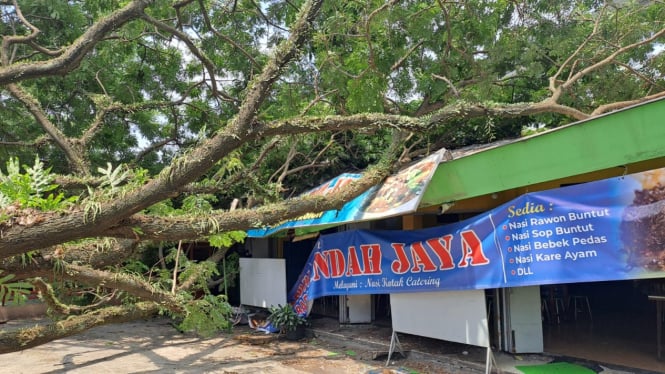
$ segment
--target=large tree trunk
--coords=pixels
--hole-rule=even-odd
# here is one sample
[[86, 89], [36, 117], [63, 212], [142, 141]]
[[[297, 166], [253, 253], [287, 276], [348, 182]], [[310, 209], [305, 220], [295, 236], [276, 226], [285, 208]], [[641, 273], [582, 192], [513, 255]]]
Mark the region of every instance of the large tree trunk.
[[82, 315], [70, 317], [64, 320], [45, 325], [41, 325], [13, 330], [8, 330], [0, 331], [0, 354], [18, 351], [38, 346], [51, 341], [80, 333], [94, 327], [108, 324], [125, 322], [152, 317], [158, 312], [159, 308], [157, 304], [149, 302], [144, 302], [128, 306], [112, 306]]
[[[162, 171], [159, 177], [152, 180], [136, 190], [124, 195], [122, 199], [116, 199], [101, 205], [97, 214], [82, 210], [62, 217], [54, 215], [46, 221], [34, 226], [7, 229], [0, 244], [0, 259], [29, 251], [88, 237], [98, 236], [100, 232], [111, 228], [123, 219], [127, 218], [160, 201], [176, 196], [178, 189], [198, 179], [233, 150], [240, 148], [244, 143], [260, 136], [252, 127], [256, 114], [270, 92], [270, 88], [279, 77], [283, 69], [297, 57], [303, 44], [309, 35], [315, 18], [322, 4], [322, 0], [310, 0], [304, 4], [299, 18], [290, 29], [289, 37], [275, 48], [271, 59], [248, 87], [246, 97], [237, 114], [224, 129], [188, 154], [184, 155], [173, 161], [172, 165]], [[143, 6], [141, 1], [135, 0], [136, 7], [142, 10]], [[0, 85], [4, 82], [0, 73]]]

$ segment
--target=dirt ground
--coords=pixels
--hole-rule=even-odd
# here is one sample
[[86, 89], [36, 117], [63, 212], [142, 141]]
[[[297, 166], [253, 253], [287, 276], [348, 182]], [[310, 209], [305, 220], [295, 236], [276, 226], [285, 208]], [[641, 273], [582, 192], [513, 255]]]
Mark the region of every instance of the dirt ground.
[[[420, 356], [395, 359], [387, 369], [385, 365], [386, 354], [374, 346], [357, 341], [336, 338], [334, 334], [318, 334], [310, 332], [309, 337], [299, 342], [290, 342], [276, 336], [257, 333], [245, 326], [236, 326], [231, 334], [220, 334], [210, 339], [203, 339], [191, 334], [178, 332], [167, 319], [154, 319], [145, 321], [98, 327], [76, 336], [59, 340], [24, 351], [0, 355], [0, 372], [17, 374], [22, 373], [262, 373], [382, 373], [448, 373], [452, 374], [482, 372], [479, 368], [462, 366], [456, 361], [441, 360]], [[19, 320], [0, 325], [0, 329], [16, 328], [21, 325], [39, 323], [40, 320]]]

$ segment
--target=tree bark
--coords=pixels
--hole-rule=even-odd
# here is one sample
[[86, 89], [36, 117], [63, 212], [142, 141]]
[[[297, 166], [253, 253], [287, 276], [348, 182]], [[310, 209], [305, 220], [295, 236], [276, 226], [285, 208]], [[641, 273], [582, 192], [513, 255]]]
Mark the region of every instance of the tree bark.
[[[282, 70], [295, 58], [311, 30], [312, 24], [322, 4], [322, 0], [312, 0], [305, 3], [298, 19], [293, 26], [288, 38], [277, 47], [271, 59], [248, 88], [246, 97], [237, 115], [226, 127], [226, 129], [196, 148], [191, 153], [176, 160], [157, 177], [133, 193], [128, 193], [124, 197], [102, 205], [98, 213], [92, 216], [82, 211], [62, 217], [55, 217], [47, 222], [31, 227], [12, 228], [4, 233], [0, 246], [0, 259], [28, 251], [87, 237], [93, 237], [113, 226], [119, 221], [132, 215], [158, 202], [176, 195], [179, 188], [194, 181], [212, 167], [232, 150], [237, 149], [249, 139], [258, 135], [252, 128], [253, 120], [260, 107], [268, 95], [270, 88], [280, 75]], [[0, 70], [0, 84], [7, 83], [2, 81], [2, 70]], [[144, 9], [137, 6], [136, 11]], [[143, 2], [135, 1], [134, 5]]]
[[217, 232], [240, 230], [274, 223], [284, 219], [294, 218], [309, 212], [319, 212], [340, 207], [346, 202], [380, 182], [391, 173], [394, 153], [389, 160], [384, 164], [368, 169], [362, 178], [349, 185], [349, 188], [336, 194], [323, 197], [311, 197], [297, 198], [251, 210], [218, 211], [203, 217], [159, 217], [140, 215], [118, 220], [116, 224], [105, 227], [86, 220], [83, 212], [73, 213], [67, 216], [56, 214], [44, 214], [40, 223], [32, 226], [14, 226], [4, 230], [4, 238], [0, 242], [0, 259], [81, 238], [105, 236], [131, 239], [154, 240], [198, 239]]
[[72, 316], [64, 320], [56, 322], [46, 325], [42, 325], [14, 330], [6, 330], [0, 331], [0, 354], [18, 351], [38, 346], [54, 340], [74, 335], [98, 326], [115, 323], [120, 323], [149, 318], [155, 316], [159, 310], [159, 306], [151, 302], [142, 302], [134, 305], [124, 306], [114, 306], [101, 309], [82, 315], [76, 316]]
[[[127, 6], [94, 23], [89, 29], [68, 47], [59, 56], [49, 60], [36, 62], [16, 64], [0, 67], [0, 85], [4, 85], [41, 77], [56, 75], [63, 75], [78, 68], [80, 61], [106, 36], [112, 31], [135, 19], [141, 17], [145, 8], [153, 1], [147, 0], [133, 0]], [[5, 36], [2, 43], [2, 52], [3, 60], [7, 60], [6, 56], [10, 55], [12, 45], [18, 41], [19, 37]]]

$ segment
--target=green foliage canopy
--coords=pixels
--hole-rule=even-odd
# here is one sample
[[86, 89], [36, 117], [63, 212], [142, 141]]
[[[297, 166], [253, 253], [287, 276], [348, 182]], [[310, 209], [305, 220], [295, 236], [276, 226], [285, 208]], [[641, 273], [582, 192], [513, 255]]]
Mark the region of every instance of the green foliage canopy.
[[[443, 147], [452, 148], [520, 136], [523, 130], [552, 128], [665, 95], [663, 44], [665, 9], [658, 1], [469, 1], [361, 0], [338, 1], [170, 0], [134, 0], [66, 1], [26, 0], [0, 3], [0, 113], [0, 165], [8, 165], [0, 174], [0, 269], [21, 279], [57, 274], [94, 287], [108, 283], [134, 297], [151, 300], [175, 316], [204, 315], [226, 301], [207, 294], [198, 302], [187, 296], [188, 287], [198, 287], [214, 268], [178, 261], [157, 280], [144, 273], [122, 273], [122, 264], [147, 271], [135, 261], [136, 253], [165, 243], [174, 250], [178, 241], [207, 240], [223, 250], [244, 239], [243, 230], [338, 206], [388, 175], [393, 168]], [[342, 172], [362, 172], [364, 177], [334, 197], [301, 199], [292, 197]], [[191, 328], [209, 329], [199, 316], [184, 323]], [[226, 308], [213, 318], [219, 326], [226, 315]], [[34, 159], [33, 166], [19, 166]]]

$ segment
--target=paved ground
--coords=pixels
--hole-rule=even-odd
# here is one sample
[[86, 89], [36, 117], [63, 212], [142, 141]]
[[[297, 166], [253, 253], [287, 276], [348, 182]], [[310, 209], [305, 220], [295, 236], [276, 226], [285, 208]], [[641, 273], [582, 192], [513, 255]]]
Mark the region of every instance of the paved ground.
[[[462, 367], [457, 363], [419, 357], [394, 361], [393, 371], [384, 370], [385, 359], [373, 360], [377, 353], [376, 347], [361, 343], [339, 340], [334, 337], [313, 337], [297, 342], [288, 342], [269, 334], [268, 341], [245, 326], [237, 326], [232, 334], [224, 334], [208, 339], [201, 339], [190, 334], [179, 333], [165, 318], [146, 321], [99, 327], [77, 336], [59, 340], [25, 351], [0, 355], [2, 372], [15, 374], [24, 373], [226, 373], [437, 373], [478, 373], [483, 371], [473, 367]], [[27, 321], [11, 321], [0, 328], [13, 328]]]
[[[236, 326], [232, 332], [205, 339], [178, 332], [167, 319], [160, 318], [143, 321], [99, 327], [73, 337], [62, 339], [25, 351], [0, 355], [0, 372], [16, 374], [27, 373], [223, 373], [232, 374], [265, 373], [313, 373], [414, 374], [419, 373], [468, 374], [485, 373], [486, 349], [404, 334], [399, 336], [402, 346], [407, 353], [406, 359], [398, 355], [385, 367], [391, 329], [372, 325], [356, 326], [341, 326], [333, 320], [313, 320], [308, 338], [297, 342], [286, 341], [275, 335], [257, 333], [246, 326]], [[515, 365], [545, 363], [554, 359], [545, 355], [512, 355], [495, 352], [495, 358], [501, 373], [522, 373], [515, 369]], [[0, 329], [15, 328], [23, 325], [44, 322], [43, 318], [32, 320], [16, 320], [0, 325]], [[614, 370], [594, 364], [603, 374], [632, 373], [637, 371]]]

